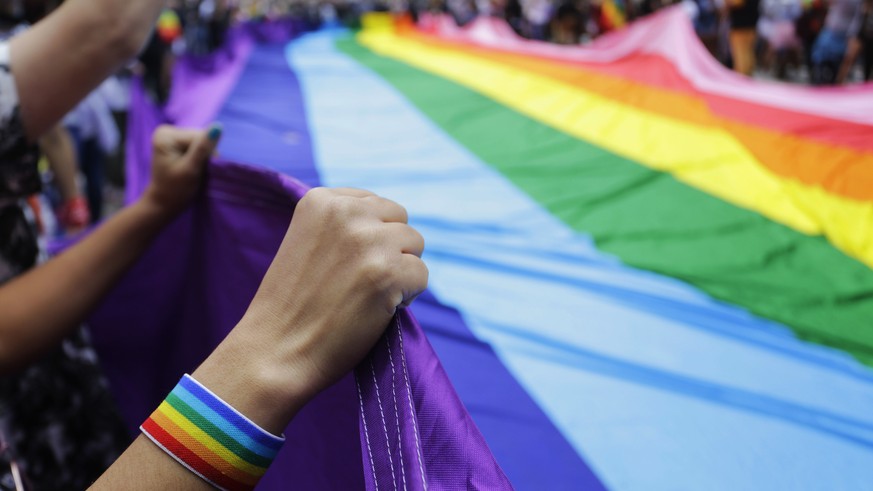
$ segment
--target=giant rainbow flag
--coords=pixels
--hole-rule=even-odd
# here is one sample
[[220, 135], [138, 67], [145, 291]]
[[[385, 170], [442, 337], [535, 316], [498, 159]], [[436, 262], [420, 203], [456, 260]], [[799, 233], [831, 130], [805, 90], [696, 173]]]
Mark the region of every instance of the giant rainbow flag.
[[[136, 97], [129, 147], [130, 197], [141, 191], [147, 172], [147, 132], [162, 120], [201, 127], [216, 118], [226, 125], [221, 157], [295, 177], [306, 184], [368, 188], [403, 204], [426, 239], [431, 288], [412, 308], [474, 425], [452, 438], [481, 435], [505, 475], [518, 490], [604, 489], [629, 490], [860, 490], [873, 484], [873, 87], [814, 89], [751, 81], [727, 71], [707, 55], [682, 11], [673, 8], [583, 47], [559, 47], [518, 39], [502, 21], [482, 18], [462, 29], [441, 17], [426, 17], [416, 26], [384, 16], [365, 17], [363, 30], [324, 29], [299, 36], [288, 44], [261, 44], [249, 36], [236, 35], [209, 72], [181, 63], [172, 102], [161, 112]], [[228, 245], [209, 242], [183, 226], [174, 238], [192, 249], [168, 268], [215, 280], [244, 260], [269, 261], [269, 239], [260, 240], [264, 222], [236, 223], [238, 234], [254, 239]], [[98, 316], [96, 335], [111, 376], [120, 381], [137, 369], [124, 356], [158, 341], [141, 339], [124, 349]], [[118, 393], [128, 415], [146, 415], [179, 377], [169, 369], [154, 385], [151, 399]], [[476, 456], [454, 454], [456, 462], [428, 462], [446, 474], [466, 475], [467, 488], [487, 489], [463, 463], [491, 457], [479, 445]], [[217, 171], [221, 186], [211, 194], [232, 203], [258, 203], [227, 171]], [[175, 339], [180, 352], [195, 346], [202, 357], [218, 340], [162, 331], [159, 342]], [[312, 455], [330, 455], [333, 436], [361, 446], [364, 434], [326, 430]], [[208, 213], [196, 227], [207, 235], [232, 219]], [[248, 294], [226, 285], [220, 294], [244, 306]], [[197, 251], [228, 250], [223, 261], [200, 261]], [[392, 453], [370, 452], [370, 466], [384, 468]], [[188, 316], [208, 316], [222, 305], [200, 302], [206, 313], [186, 311]], [[419, 417], [440, 420], [429, 408], [416, 407]], [[417, 405], [431, 386], [415, 386]], [[115, 301], [137, 297], [125, 289], [116, 293]], [[436, 399], [455, 396], [441, 384]], [[280, 468], [270, 471], [293, 482], [292, 474]], [[180, 285], [173, 295], [197, 296]], [[137, 274], [164, 274], [141, 266]], [[257, 285], [257, 273], [248, 272], [248, 284]], [[446, 445], [426, 438], [423, 445]]]

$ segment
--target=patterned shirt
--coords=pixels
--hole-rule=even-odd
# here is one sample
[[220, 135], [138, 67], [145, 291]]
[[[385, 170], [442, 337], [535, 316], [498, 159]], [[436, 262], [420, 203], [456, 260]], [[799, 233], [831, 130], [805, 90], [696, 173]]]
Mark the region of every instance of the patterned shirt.
[[[85, 329], [80, 329], [65, 340], [57, 349], [21, 372], [0, 378], [0, 490], [79, 490], [87, 488], [120, 454], [130, 441], [109, 394]], [[0, 42], [0, 286], [36, 265], [39, 249], [33, 228], [26, 218], [22, 206], [23, 199], [40, 191], [41, 183], [37, 167], [39, 152], [37, 146], [29, 144], [22, 123], [16, 85], [10, 69], [9, 43]]]

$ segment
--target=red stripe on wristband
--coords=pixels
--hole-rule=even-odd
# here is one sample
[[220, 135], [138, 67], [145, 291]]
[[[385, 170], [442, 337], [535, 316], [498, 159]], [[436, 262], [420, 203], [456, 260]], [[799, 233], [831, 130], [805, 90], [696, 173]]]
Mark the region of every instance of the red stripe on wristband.
[[223, 474], [196, 454], [164, 429], [150, 417], [141, 426], [142, 432], [154, 442], [165, 450], [175, 460], [200, 477], [214, 486], [229, 491], [251, 491], [255, 487], [243, 484]]

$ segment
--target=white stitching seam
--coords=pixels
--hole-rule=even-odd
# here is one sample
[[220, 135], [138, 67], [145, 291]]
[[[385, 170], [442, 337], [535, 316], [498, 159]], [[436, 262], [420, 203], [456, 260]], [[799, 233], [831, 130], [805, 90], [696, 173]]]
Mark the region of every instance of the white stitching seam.
[[406, 491], [407, 487], [404, 465], [402, 443], [399, 414], [397, 404], [397, 399], [395, 387], [395, 383], [396, 371], [389, 339], [386, 334], [385, 338], [388, 351], [388, 355], [392, 373], [391, 385], [397, 435], [399, 460], [404, 491]]
[[367, 449], [375, 486], [375, 491], [378, 491], [379, 487], [373, 457], [372, 449], [371, 449], [368, 431], [367, 419], [365, 413], [362, 393], [361, 388], [357, 375], [355, 373], [355, 382], [358, 394], [361, 413], [362, 422], [364, 426], [365, 438], [367, 446]]
[[382, 425], [386, 440], [386, 445], [388, 449], [389, 466], [392, 474], [392, 483], [395, 490], [397, 489], [396, 482], [396, 476], [393, 463], [392, 453], [390, 445], [390, 438], [389, 440], [387, 425], [381, 400], [375, 369], [371, 357], [370, 362], [371, 371], [373, 378], [374, 385], [377, 398], [378, 407], [379, 407]]
[[409, 381], [405, 354], [405, 350], [403, 346], [403, 335], [400, 320], [398, 316], [396, 323], [400, 347], [400, 352], [404, 378], [407, 391], [409, 408], [412, 416], [416, 452], [418, 459], [419, 468], [424, 489], [426, 491], [428, 487], [423, 466], [423, 461], [419, 441], [419, 434], [417, 426], [417, 416], [414, 411], [412, 403], [413, 399], [412, 395], [411, 386]]

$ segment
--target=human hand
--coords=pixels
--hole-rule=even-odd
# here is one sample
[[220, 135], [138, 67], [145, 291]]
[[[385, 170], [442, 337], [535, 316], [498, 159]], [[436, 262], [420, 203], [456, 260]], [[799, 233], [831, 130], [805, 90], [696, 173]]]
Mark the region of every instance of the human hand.
[[[258, 374], [259, 382], [249, 379], [244, 390], [251, 390], [256, 382], [261, 393], [265, 384], [278, 389], [268, 395], [274, 406], [287, 406], [286, 419], [312, 397], [351, 370], [366, 354], [384, 331], [398, 307], [409, 305], [426, 287], [428, 272], [420, 257], [425, 246], [422, 236], [408, 225], [406, 209], [393, 202], [362, 190], [317, 188], [310, 191], [299, 203], [285, 238], [245, 316], [217, 352], [223, 355], [222, 368], [242, 364], [241, 370]], [[260, 403], [242, 407], [257, 418], [267, 405]], [[250, 359], [258, 365], [252, 370]], [[220, 383], [230, 384], [226, 377]]]
[[91, 219], [91, 214], [87, 202], [83, 196], [79, 195], [61, 204], [56, 213], [59, 222], [67, 234], [75, 234], [87, 227]]
[[169, 216], [174, 216], [183, 210], [194, 197], [201, 184], [207, 161], [214, 151], [221, 136], [221, 127], [213, 124], [208, 131], [182, 129], [165, 125], [158, 128], [153, 136], [152, 179], [143, 198]]

